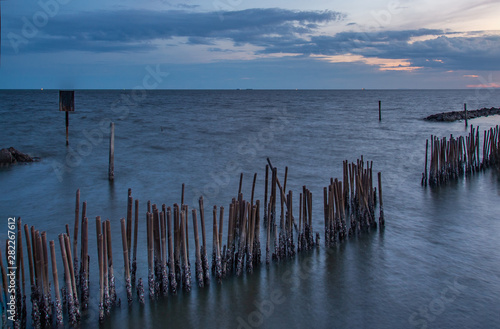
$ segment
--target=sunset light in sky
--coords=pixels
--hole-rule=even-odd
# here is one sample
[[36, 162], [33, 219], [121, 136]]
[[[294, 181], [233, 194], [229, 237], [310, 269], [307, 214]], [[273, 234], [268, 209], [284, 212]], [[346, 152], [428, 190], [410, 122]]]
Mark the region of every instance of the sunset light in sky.
[[497, 88], [500, 80], [500, 3], [496, 1], [410, 1], [406, 0], [392, 1], [259, 1], [232, 0], [198, 1], [123, 1], [109, 0], [105, 1], [43, 0], [38, 2], [5, 0], [0, 2], [2, 9], [0, 88], [130, 88], [148, 65], [159, 65], [170, 77], [162, 82], [161, 88], [324, 88], [328, 89], [367, 88]]

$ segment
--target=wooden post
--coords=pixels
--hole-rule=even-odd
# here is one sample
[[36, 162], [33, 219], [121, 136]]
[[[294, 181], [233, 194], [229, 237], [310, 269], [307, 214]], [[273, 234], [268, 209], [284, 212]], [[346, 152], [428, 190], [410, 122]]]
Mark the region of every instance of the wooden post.
[[465, 119], [465, 128], [469, 127], [468, 126], [468, 116], [467, 109], [467, 105], [468, 104], [464, 103], [464, 107]]
[[132, 244], [132, 220], [133, 202], [133, 198], [131, 195], [131, 190], [129, 187], [128, 194], [129, 192], [128, 198], [127, 209], [126, 228], [127, 246], [128, 250], [129, 264], [130, 264]]
[[66, 144], [68, 147], [69, 143], [69, 112], [65, 112], [65, 118], [66, 134]]
[[72, 325], [76, 323], [76, 315], [74, 305], [74, 301], [72, 287], [70, 272], [70, 268], [68, 262], [66, 251], [65, 239], [63, 234], [59, 234], [59, 238], [61, 253], [61, 257], [63, 262], [65, 277], [67, 293], [67, 298], [68, 308], [67, 306], [69, 317], [69, 321]]
[[425, 186], [427, 186], [428, 176], [427, 166], [428, 160], [428, 139], [426, 140], [426, 144], [425, 161], [424, 182]]
[[[77, 266], [78, 264], [77, 241], [79, 226], [79, 213], [80, 207], [79, 209], [80, 197], [80, 190], [79, 188], [76, 192], [76, 200], [75, 211], [74, 232], [73, 249], [74, 261], [74, 265]], [[83, 243], [83, 241], [80, 242]], [[66, 114], [68, 113], [67, 111]]]
[[130, 269], [129, 265], [128, 248], [127, 242], [126, 225], [125, 218], [121, 218], [120, 222], [121, 222], [122, 244], [124, 263], [125, 276], [126, 284], [127, 298], [129, 305], [132, 301], [132, 294], [130, 276]]
[[169, 278], [170, 290], [172, 294], [176, 294], [176, 289], [177, 285], [176, 281], [174, 265], [174, 250], [172, 238], [172, 216], [171, 209], [169, 206], [167, 209], [167, 230], [168, 248], [169, 258], [168, 256], [169, 262]]
[[99, 293], [99, 322], [102, 322], [104, 319], [104, 306], [103, 302], [104, 296], [104, 274], [103, 267], [104, 265], [103, 260], [104, 256], [103, 249], [103, 235], [99, 233], [98, 238], [98, 243], [99, 247], [98, 251], [99, 267], [99, 282], [100, 286]]
[[114, 180], [114, 124], [115, 123], [111, 122], [110, 127], [110, 141], [109, 160], [109, 170], [108, 174], [109, 176], [109, 180], [112, 181]]
[[381, 176], [381, 172], [378, 172], [378, 179], [379, 197], [380, 210], [379, 225], [381, 227], [383, 227], [385, 223], [383, 206], [382, 191]]
[[56, 257], [55, 250], [55, 244], [53, 240], [52, 239], [49, 243], [50, 245], [52, 264], [53, 279], [54, 285], [55, 299], [56, 297], [54, 308], [55, 306], [56, 314], [56, 325], [62, 327], [63, 325], [63, 319], [62, 306], [60, 294], [58, 277]]
[[31, 287], [33, 290], [34, 282], [33, 261], [32, 249], [30, 240], [29, 229], [27, 224], [25, 224], [24, 227], [26, 239], [27, 249], [29, 266], [30, 276], [30, 281]]
[[378, 101], [379, 107], [379, 121], [381, 121], [381, 101], [380, 100]]
[[134, 229], [134, 233], [133, 244], [134, 242], [133, 250], [132, 271], [131, 277], [132, 283], [132, 285], [135, 285], [136, 272], [137, 266], [136, 260], [137, 250], [137, 232], [138, 228], [139, 212], [139, 200], [135, 199], [135, 214]]

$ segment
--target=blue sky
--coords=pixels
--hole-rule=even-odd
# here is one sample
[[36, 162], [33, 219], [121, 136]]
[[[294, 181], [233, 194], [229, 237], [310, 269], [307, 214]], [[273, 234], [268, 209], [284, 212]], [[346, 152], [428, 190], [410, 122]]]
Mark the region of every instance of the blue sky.
[[465, 1], [461, 0], [330, 1], [234, 0], [183, 1], [145, 0], [137, 1], [119, 0], [2, 0], [1, 4], [1, 51], [0, 88], [54, 88], [58, 89], [139, 88], [146, 87], [168, 89], [182, 88], [231, 89], [237, 88], [336, 89], [381, 88], [500, 88], [500, 4], [498, 0]]

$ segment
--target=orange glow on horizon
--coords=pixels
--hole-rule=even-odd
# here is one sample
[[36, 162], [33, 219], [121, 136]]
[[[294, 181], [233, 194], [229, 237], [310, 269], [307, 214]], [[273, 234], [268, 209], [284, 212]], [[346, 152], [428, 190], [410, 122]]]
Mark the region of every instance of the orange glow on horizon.
[[311, 57], [316, 58], [321, 60], [325, 60], [331, 63], [356, 63], [354, 62], [362, 63], [373, 66], [378, 66], [380, 71], [414, 71], [423, 67], [411, 66], [409, 59], [392, 59], [373, 57], [365, 57], [361, 55], [349, 54], [341, 55], [328, 56], [324, 55], [311, 55]]
[[492, 83], [483, 84], [471, 85], [467, 85], [467, 88], [500, 88], [500, 84], [499, 83], [491, 82]]

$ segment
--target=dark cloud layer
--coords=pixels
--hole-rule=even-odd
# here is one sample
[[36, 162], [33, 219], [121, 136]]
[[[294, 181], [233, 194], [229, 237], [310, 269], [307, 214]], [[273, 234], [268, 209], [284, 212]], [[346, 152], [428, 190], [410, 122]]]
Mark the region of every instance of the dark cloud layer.
[[[65, 16], [59, 15], [51, 18], [49, 23], [42, 29], [42, 33], [29, 44], [27, 51], [47, 51], [51, 52], [70, 49], [96, 52], [101, 51], [106, 52], [110, 50], [110, 44], [120, 45], [125, 51], [128, 44], [135, 51], [136, 45], [158, 39], [169, 39], [173, 37], [188, 37], [189, 43], [194, 44], [212, 44], [214, 39], [230, 39], [236, 44], [257, 43], [267, 35], [279, 35], [285, 38], [298, 34], [312, 33], [318, 28], [319, 24], [340, 20], [344, 15], [333, 11], [294, 11], [274, 8], [276, 9], [251, 9], [238, 11], [222, 12], [155, 11], [145, 10], [131, 10], [88, 12]], [[12, 24], [8, 30], [21, 34], [22, 26], [18, 24]]]
[[[500, 35], [487, 35], [483, 33], [471, 33], [460, 34], [439, 30], [423, 29], [396, 31], [364, 32], [349, 31], [330, 35], [319, 34], [320, 25], [342, 20], [346, 16], [341, 13], [333, 11], [297, 11], [274, 8], [275, 9], [253, 9], [224, 12], [161, 11], [141, 10], [129, 10], [86, 12], [70, 15], [56, 15], [28, 42], [19, 45], [19, 51], [28, 53], [55, 52], [70, 50], [93, 52], [128, 52], [149, 51], [157, 48], [152, 40], [168, 40], [174, 37], [185, 37], [189, 45], [204, 45], [213, 46], [210, 51], [221, 51], [215, 46], [217, 40], [229, 40], [236, 46], [248, 44], [261, 47], [260, 54], [289, 53], [304, 55], [322, 55], [331, 56], [349, 53], [366, 57], [375, 57], [393, 59], [408, 59], [412, 65], [447, 70], [500, 70]], [[3, 27], [5, 32], [4, 46], [9, 43], [9, 32], [22, 36], [23, 21], [17, 17], [8, 17]], [[429, 37], [417, 41], [413, 39], [419, 37]]]

